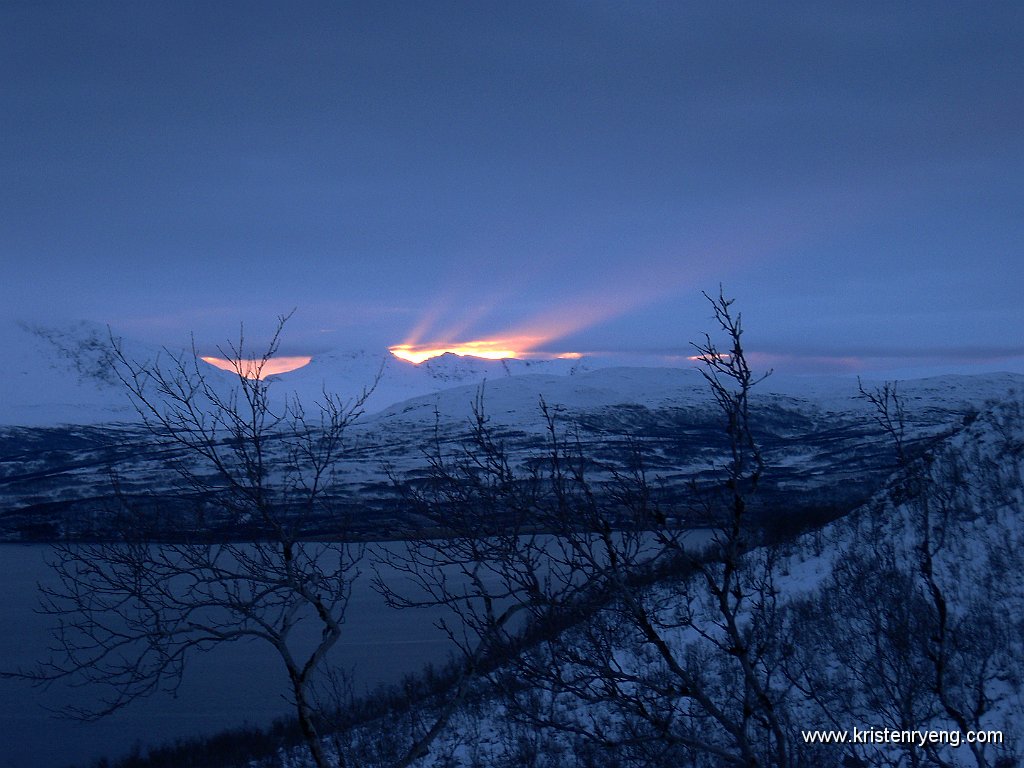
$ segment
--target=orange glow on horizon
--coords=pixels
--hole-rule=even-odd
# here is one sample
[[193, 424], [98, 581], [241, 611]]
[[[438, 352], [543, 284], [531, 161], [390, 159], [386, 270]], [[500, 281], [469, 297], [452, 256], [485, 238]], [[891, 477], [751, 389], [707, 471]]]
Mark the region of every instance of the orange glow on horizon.
[[465, 357], [474, 357], [492, 360], [541, 358], [578, 359], [584, 357], [580, 352], [549, 353], [537, 350], [537, 346], [548, 339], [544, 336], [515, 336], [443, 344], [439, 343], [418, 345], [409, 343], [397, 344], [388, 349], [396, 357], [417, 365], [423, 362], [447, 353]]
[[491, 340], [479, 340], [448, 345], [425, 345], [401, 344], [390, 347], [389, 351], [398, 358], [417, 364], [446, 353], [495, 360], [525, 357], [536, 339], [528, 338], [508, 339], [500, 338]]
[[261, 361], [255, 360], [236, 361], [212, 356], [201, 356], [201, 360], [217, 368], [233, 373], [238, 373], [241, 366], [241, 374], [246, 378], [255, 379], [264, 379], [270, 376], [289, 372], [304, 367], [312, 361], [312, 356], [283, 356], [270, 358], [263, 365], [257, 377], [256, 370]]
[[[438, 301], [427, 310], [401, 344], [388, 348], [398, 358], [417, 364], [446, 353], [490, 359], [580, 359], [584, 354], [577, 352], [555, 352], [545, 351], [549, 344], [598, 323], [622, 314], [643, 301], [630, 292], [606, 291], [562, 301], [556, 306], [545, 309], [509, 328], [502, 336], [465, 342], [456, 341], [474, 327], [479, 319], [490, 312], [493, 306], [477, 301], [471, 308], [456, 312], [450, 317], [444, 311], [446, 300]], [[433, 339], [433, 343], [422, 343], [424, 337]]]

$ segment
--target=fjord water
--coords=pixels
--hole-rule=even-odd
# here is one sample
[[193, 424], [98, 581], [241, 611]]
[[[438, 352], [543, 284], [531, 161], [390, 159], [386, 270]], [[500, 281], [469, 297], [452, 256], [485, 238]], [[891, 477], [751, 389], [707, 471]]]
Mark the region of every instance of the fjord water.
[[[288, 682], [280, 660], [266, 642], [243, 641], [226, 644], [192, 656], [176, 696], [161, 693], [141, 700], [98, 722], [84, 723], [53, 716], [52, 710], [74, 704], [85, 705], [96, 692], [56, 682], [44, 691], [23, 680], [0, 679], [0, 728], [6, 736], [0, 756], [0, 768], [64, 768], [69, 765], [84, 766], [99, 757], [117, 758], [137, 745], [144, 748], [249, 724], [266, 725], [278, 716], [291, 716], [292, 708], [285, 696]], [[441, 609], [393, 610], [372, 587], [370, 563], [365, 560], [360, 565], [361, 575], [354, 581], [341, 639], [331, 654], [331, 663], [353, 675], [354, 692], [358, 695], [422, 670], [428, 663], [443, 663], [449, 656], [452, 644], [434, 622], [447, 614]], [[0, 632], [0, 670], [29, 668], [47, 657], [56, 617], [39, 614], [39, 584], [55, 584], [56, 578], [47, 561], [52, 549], [46, 545], [0, 544], [0, 620], [5, 631]], [[693, 529], [684, 534], [688, 547], [703, 548], [713, 535], [709, 529]], [[406, 549], [403, 542], [383, 542], [370, 546], [398, 554]], [[399, 577], [378, 561], [377, 570], [397, 587]], [[539, 536], [540, 547], [558, 549], [555, 536]], [[314, 640], [320, 628], [314, 621], [303, 627]], [[456, 587], [461, 577], [453, 570], [448, 585]]]
[[[291, 708], [284, 696], [287, 679], [273, 650], [262, 642], [236, 642], [193, 656], [176, 697], [164, 693], [140, 701], [101, 721], [87, 724], [53, 716], [51, 709], [89, 701], [90, 691], [56, 683], [43, 691], [22, 680], [0, 679], [0, 729], [3, 733], [0, 768], [63, 768], [69, 765], [84, 765], [101, 756], [121, 757], [135, 745], [152, 746], [177, 739], [209, 734], [248, 723], [265, 725], [276, 717], [290, 714]], [[402, 676], [447, 659], [449, 644], [433, 623], [440, 613], [427, 610], [399, 611], [389, 609], [371, 586], [367, 567], [354, 584], [343, 633], [331, 661], [354, 672], [356, 693], [398, 681]], [[26, 668], [46, 657], [55, 618], [37, 613], [39, 602], [37, 584], [55, 582], [47, 561], [47, 545], [0, 544], [0, 619], [4, 628], [0, 635], [0, 670]]]

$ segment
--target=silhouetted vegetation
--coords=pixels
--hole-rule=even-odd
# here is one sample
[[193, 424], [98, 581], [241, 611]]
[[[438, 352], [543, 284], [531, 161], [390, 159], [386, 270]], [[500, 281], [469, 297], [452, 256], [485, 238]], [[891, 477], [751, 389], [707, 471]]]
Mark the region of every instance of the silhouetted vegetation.
[[[762, 379], [747, 364], [740, 319], [722, 293], [708, 298], [727, 346], [719, 348], [709, 335], [696, 347], [724, 435], [706, 471], [694, 473], [684, 495], [659, 483], [640, 440], [625, 437], [612, 456], [590, 454], [577, 425], [541, 400], [538, 407], [546, 432], [531, 456], [515, 458], [488, 416], [482, 390], [475, 404], [467, 440], [436, 440], [425, 451], [426, 468], [393, 480], [410, 521], [403, 546], [368, 549], [377, 588], [392, 608], [447, 608], [442, 625], [451, 642], [455, 660], [362, 698], [322, 658], [340, 633], [352, 564], [326, 572], [304, 530], [277, 515], [287, 502], [260, 507], [265, 470], [242, 475], [240, 509], [257, 512], [260, 535], [249, 547], [270, 547], [257, 563], [273, 577], [276, 552], [285, 559], [279, 578], [231, 572], [230, 581], [286, 587], [299, 597], [273, 603], [285, 618], [311, 606], [324, 621], [324, 644], [292, 680], [298, 718], [157, 748], [93, 768], [221, 768], [280, 765], [283, 755], [307, 751], [316, 765], [407, 768], [429, 754], [452, 766], [771, 768], [951, 768], [969, 762], [979, 768], [1016, 766], [1016, 743], [972, 743], [956, 756], [941, 745], [817, 744], [802, 737], [808, 728], [891, 727], [902, 730], [941, 729], [961, 736], [990, 727], [1001, 703], [1020, 694], [1024, 551], [1019, 514], [1024, 501], [1024, 408], [1015, 400], [966, 417], [964, 429], [987, 430], [971, 444], [953, 434], [917, 441], [906, 430], [904, 404], [894, 383], [860, 391], [893, 448], [895, 474], [882, 492], [865, 499], [859, 486], [842, 497], [866, 501], [853, 516], [827, 487], [791, 506], [759, 495], [768, 467], [759, 440], [751, 393]], [[197, 572], [226, 573], [208, 553], [224, 550], [245, 563], [247, 549], [201, 541], [160, 546], [183, 559], [152, 556], [154, 536], [60, 549], [64, 591], [51, 591], [53, 613], [94, 620], [107, 594], [81, 573], [113, 579], [118, 600], [125, 594], [152, 609], [154, 623], [132, 639], [164, 650], [179, 601], [148, 574], [174, 565], [173, 578]], [[94, 672], [121, 687], [109, 710], [147, 692], [153, 678], [149, 665], [110, 669], [100, 664]], [[215, 639], [228, 639], [263, 607], [236, 599], [229, 587], [225, 603], [236, 615], [215, 626]], [[261, 631], [282, 645], [286, 663], [289, 625], [260, 617]], [[81, 674], [84, 657], [73, 643], [66, 648], [70, 664], [56, 674]], [[785, 581], [808, 560], [816, 569], [795, 587]], [[263, 439], [259, 431], [235, 442], [244, 452]], [[486, 729], [487, 749], [465, 745]], [[195, 451], [210, 451], [210, 434], [200, 434]], [[170, 671], [181, 675], [183, 656]]]

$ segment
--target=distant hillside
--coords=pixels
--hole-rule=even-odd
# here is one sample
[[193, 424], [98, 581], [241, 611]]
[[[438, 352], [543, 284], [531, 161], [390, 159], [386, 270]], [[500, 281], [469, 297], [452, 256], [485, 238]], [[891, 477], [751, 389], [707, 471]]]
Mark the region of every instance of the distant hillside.
[[[499, 428], [513, 457], [525, 462], [538, 449], [544, 427], [538, 408], [542, 397], [564, 423], [573, 423], [594, 459], [611, 465], [627, 460], [628, 439], [642, 447], [647, 467], [669, 498], [684, 496], [689, 482], [707, 477], [722, 448], [722, 431], [703, 379], [695, 369], [614, 367], [611, 360], [491, 361], [446, 355], [416, 366], [384, 354], [336, 352], [320, 356], [304, 368], [275, 378], [270, 385], [273, 398], [296, 395], [309, 406], [324, 390], [355, 393], [381, 371], [381, 379], [361, 422], [350, 430], [335, 501], [353, 535], [375, 538], [397, 535], [407, 526], [385, 468], [404, 482], [414, 483], [436, 431], [449, 445], [465, 437], [478, 394], [491, 423]], [[0, 417], [0, 538], [9, 540], [109, 534], [114, 472], [123, 491], [150, 508], [183, 504], [170, 461], [174, 449], [161, 445], [143, 430], [110, 366], [107, 329], [83, 324], [62, 330], [17, 327], [11, 342], [19, 351], [13, 371], [3, 376]], [[774, 375], [755, 389], [757, 426], [770, 469], [762, 495], [765, 508], [784, 499], [810, 519], [827, 519], [861, 502], [876, 489], [892, 465], [884, 443], [876, 437], [867, 404], [857, 396], [856, 381], [846, 378], [809, 378]], [[1019, 374], [927, 378], [902, 384], [911, 439], [920, 442], [950, 432], [987, 403], [1024, 384]], [[128, 356], [148, 361], [168, 352], [125, 341]], [[207, 377], [226, 392], [233, 384], [232, 375], [201, 363]], [[310, 533], [339, 532], [336, 518], [313, 521]]]
[[[0, 377], [0, 425], [23, 426], [48, 426], [134, 420], [134, 414], [111, 366], [111, 330], [99, 324], [85, 322], [57, 327], [17, 323], [0, 324], [0, 343], [7, 352], [10, 366]], [[280, 376], [274, 390], [278, 396], [296, 394], [305, 402], [313, 402], [325, 390], [352, 398], [378, 381], [366, 408], [372, 412], [403, 400], [457, 386], [528, 373], [567, 375], [610, 363], [599, 361], [559, 360], [486, 360], [446, 354], [417, 365], [396, 358], [386, 350], [365, 351], [331, 351], [315, 356], [307, 366]], [[168, 355], [183, 355], [191, 360], [191, 352], [185, 348], [169, 350], [118, 336], [114, 333], [130, 361], [168, 360]], [[207, 376], [229, 388], [233, 381], [232, 375], [200, 362]]]

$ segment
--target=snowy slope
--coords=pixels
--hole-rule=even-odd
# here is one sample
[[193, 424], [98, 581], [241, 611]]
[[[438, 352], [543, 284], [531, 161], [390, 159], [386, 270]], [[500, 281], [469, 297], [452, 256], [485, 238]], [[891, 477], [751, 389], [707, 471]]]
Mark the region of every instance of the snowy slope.
[[0, 376], [0, 424], [42, 426], [64, 423], [90, 423], [128, 419], [129, 406], [105, 361], [108, 339], [107, 329], [97, 324], [81, 323], [61, 330], [10, 322], [0, 326], [0, 341], [7, 353], [8, 367]]
[[[897, 474], [866, 506], [767, 555], [763, 548], [749, 553], [740, 571], [746, 590], [769, 582], [771, 603], [749, 640], [763, 649], [756, 665], [800, 765], [826, 767], [881, 765], [1017, 765], [1024, 747], [1024, 680], [1020, 674], [1024, 645], [1024, 405], [1018, 396], [987, 407], [972, 423], [935, 448], [928, 461], [910, 470], [919, 483], [908, 497], [908, 475]], [[716, 599], [706, 592], [701, 578], [666, 582], [632, 598], [648, 605], [647, 624], [657, 628], [660, 643], [688, 668], [700, 696], [681, 695], [648, 633], [631, 628], [628, 611], [612, 606], [569, 632], [564, 642], [576, 651], [550, 657], [547, 643], [530, 656], [535, 669], [558, 669], [542, 686], [530, 687], [520, 677], [512, 698], [490, 697], [458, 711], [421, 765], [428, 768], [515, 764], [529, 753], [549, 768], [587, 764], [606, 766], [655, 744], [682, 746], [703, 743], [727, 756], [735, 752], [730, 734], [696, 702], [701, 699], [738, 724], [741, 686], [727, 641], [723, 645]], [[807, 743], [802, 735], [814, 729], [851, 736], [855, 727], [937, 739], [933, 751], [885, 740], [842, 746]], [[379, 721], [340, 740], [355, 749], [369, 748], [394, 726]], [[677, 763], [667, 751], [664, 763], [710, 767], [733, 763], [710, 751]], [[644, 731], [643, 713], [670, 706], [673, 718], [655, 721], [664, 733]], [[1003, 739], [969, 748], [964, 728], [974, 734], [1000, 734]], [[739, 619], [742, 627], [756, 614], [756, 594], [751, 594]], [[282, 765], [305, 767], [301, 749], [282, 755]], [[942, 653], [942, 683], [935, 679], [937, 653]], [[934, 381], [919, 390], [922, 400], [937, 387]], [[638, 727], [649, 739], [629, 745]], [[929, 578], [922, 568], [922, 552], [929, 553]], [[618, 736], [627, 739], [624, 747], [609, 746]], [[943, 645], [936, 646], [941, 616]], [[759, 632], [778, 633], [774, 643]]]
[[[564, 424], [574, 423], [596, 459], [614, 464], [624, 460], [624, 435], [642, 444], [649, 471], [668, 487], [681, 487], [705, 473], [715, 460], [723, 431], [705, 381], [695, 368], [618, 367], [615, 360], [490, 361], [446, 355], [416, 366], [382, 352], [336, 352], [319, 355], [306, 367], [271, 379], [272, 399], [295, 394], [308, 405], [326, 390], [352, 396], [381, 374], [363, 420], [350, 431], [350, 450], [342, 463], [340, 490], [355, 504], [378, 508], [394, 495], [384, 465], [405, 477], [420, 471], [436, 425], [452, 446], [466, 434], [475, 400], [482, 392], [485, 412], [502, 434], [512, 458], [521, 463], [537, 452], [544, 426], [539, 405], [542, 397]], [[80, 324], [59, 330], [10, 325], [3, 330], [15, 363], [0, 379], [0, 538], [44, 538], [75, 529], [81, 519], [92, 519], [111, 493], [110, 471], [115, 469], [127, 489], [156, 494], [171, 490], [174, 479], [165, 454], [142, 430], [109, 364], [107, 328]], [[772, 376], [757, 386], [753, 403], [769, 473], [764, 486], [766, 504], [785, 498], [806, 509], [833, 510], [861, 501], [886, 474], [891, 460], [852, 378]], [[974, 377], [952, 376], [901, 383], [911, 437], [923, 439], [950, 432], [969, 414], [1024, 383], [1020, 375], [994, 374]], [[150, 360], [167, 351], [125, 340], [125, 353], [134, 360]], [[207, 377], [226, 390], [235, 383], [231, 374], [205, 366]], [[366, 532], [390, 530], [393, 521], [361, 516]]]
[[[638, 402], [650, 407], [690, 405], [706, 401], [706, 385], [695, 368], [622, 366], [620, 360], [605, 358], [538, 360], [487, 360], [446, 354], [415, 366], [385, 351], [334, 351], [317, 355], [306, 367], [274, 377], [271, 393], [279, 397], [295, 393], [305, 402], [315, 401], [325, 391], [352, 398], [378, 380], [365, 412], [384, 419], [436, 407], [446, 418], [466, 419], [479, 386], [485, 382], [488, 411], [497, 418], [534, 417], [539, 397], [570, 410], [588, 410]], [[0, 343], [8, 352], [9, 368], [0, 375], [0, 426], [51, 426], [63, 423], [89, 424], [132, 419], [132, 410], [109, 362], [110, 329], [99, 324], [83, 322], [69, 326], [51, 327], [13, 323], [0, 324]], [[977, 406], [1024, 384], [1024, 375], [988, 374], [981, 376], [944, 376], [902, 384], [910, 412], [926, 420], [930, 411], [937, 418], [969, 403]], [[811, 377], [774, 374], [756, 388], [760, 396], [809, 404], [825, 413], [865, 410], [865, 404], [857, 399], [856, 381], [847, 377]], [[131, 339], [122, 339], [127, 358], [141, 362], [167, 357], [168, 350]], [[207, 376], [226, 388], [233, 383], [232, 375], [204, 365]]]
[[[133, 412], [113, 371], [110, 356], [110, 329], [99, 324], [83, 322], [59, 328], [10, 322], [0, 325], [0, 345], [7, 350], [11, 366], [0, 375], [0, 425], [25, 426], [52, 426], [64, 423], [84, 424], [111, 421], [134, 420]], [[531, 361], [527, 360], [492, 361], [446, 354], [418, 366], [398, 359], [385, 350], [333, 351], [317, 355], [306, 367], [276, 377], [271, 392], [278, 397], [295, 394], [305, 402], [315, 401], [325, 390], [347, 398], [356, 396], [380, 378], [367, 405], [368, 412], [384, 409], [393, 403], [460, 385], [531, 373], [565, 375], [586, 369], [591, 363], [574, 360]], [[168, 353], [191, 355], [187, 350], [169, 350], [118, 336], [129, 360], [144, 362], [167, 358]], [[228, 388], [233, 382], [233, 376], [201, 362], [205, 375]]]

